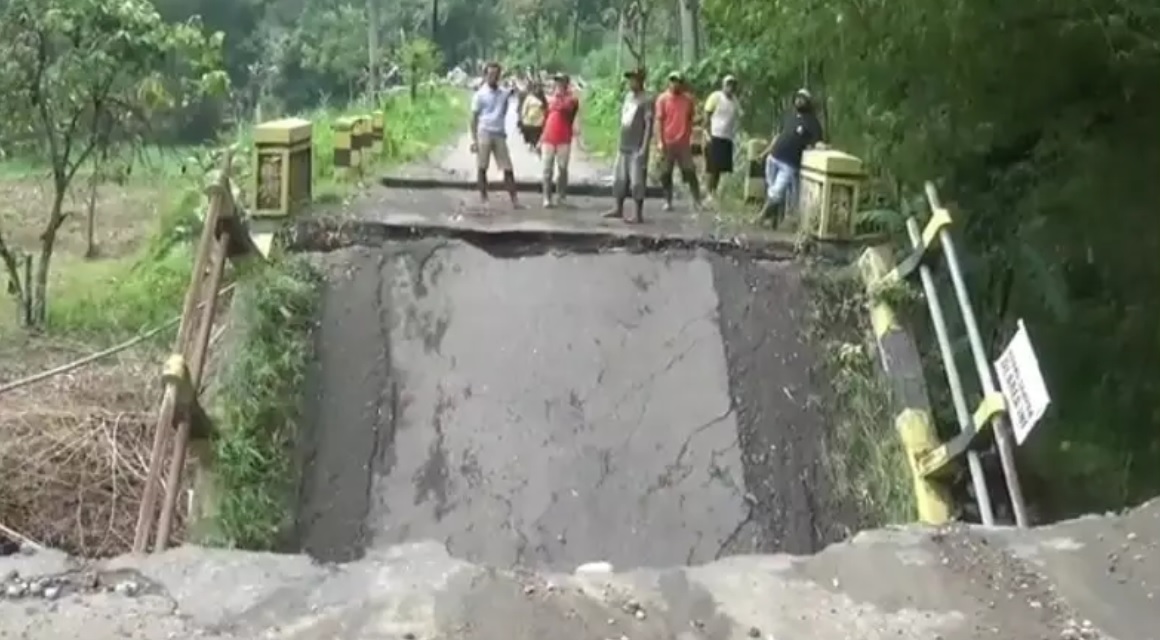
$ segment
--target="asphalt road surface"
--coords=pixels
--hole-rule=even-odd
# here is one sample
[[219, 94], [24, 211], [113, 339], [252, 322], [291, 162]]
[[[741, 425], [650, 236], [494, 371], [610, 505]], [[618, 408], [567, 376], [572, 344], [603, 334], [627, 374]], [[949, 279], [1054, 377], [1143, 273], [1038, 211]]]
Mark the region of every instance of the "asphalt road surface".
[[[731, 554], [775, 551], [810, 552], [844, 534], [820, 467], [822, 420], [808, 401], [817, 394], [809, 379], [814, 358], [801, 335], [806, 302], [797, 265], [790, 262], [757, 262], [694, 249], [647, 253], [550, 251], [523, 257], [496, 257], [483, 247], [456, 240], [420, 238], [329, 254], [324, 258], [331, 276], [317, 337], [319, 356], [310, 380], [308, 464], [303, 491], [300, 544], [315, 557], [341, 560], [402, 542], [436, 540], [455, 556], [500, 567], [527, 566], [569, 569], [588, 561], [611, 561], [619, 567], [697, 564]], [[473, 193], [393, 193], [385, 189], [360, 214], [369, 219], [389, 217], [397, 207], [434, 209], [472, 200]], [[473, 163], [465, 136], [442, 160], [443, 170], [469, 173]], [[535, 179], [539, 163], [521, 144], [512, 144], [515, 166], [523, 179]], [[577, 156], [574, 179], [599, 180], [600, 170]]]

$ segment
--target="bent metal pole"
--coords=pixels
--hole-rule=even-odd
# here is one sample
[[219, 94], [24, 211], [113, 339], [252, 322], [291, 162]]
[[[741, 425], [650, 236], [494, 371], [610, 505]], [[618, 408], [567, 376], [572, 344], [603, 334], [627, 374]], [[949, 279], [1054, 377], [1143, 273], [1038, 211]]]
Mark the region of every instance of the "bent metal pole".
[[[935, 330], [937, 340], [960, 431], [973, 434], [975, 430], [966, 402], [960, 375], [949, 336], [940, 298], [929, 267], [924, 263], [919, 262], [920, 278]], [[980, 458], [978, 452], [969, 448], [966, 453], [970, 475], [975, 492], [982, 522], [985, 526], [994, 526], [993, 510]], [[907, 227], [914, 250], [922, 250], [921, 231], [916, 220], [912, 217], [907, 220]]]
[[[939, 231], [939, 237], [955, 292], [962, 314], [975, 366], [983, 393], [989, 395], [995, 393], [997, 387], [995, 377], [985, 351], [972, 305], [962, 272], [953, 240], [947, 230]], [[1000, 414], [993, 419], [993, 430], [1017, 526], [1021, 528], [1029, 527], [1029, 522], [1018, 472], [1016, 467], [1012, 434], [1005, 414]], [[942, 208], [936, 188], [930, 181], [924, 185], [931, 209]]]

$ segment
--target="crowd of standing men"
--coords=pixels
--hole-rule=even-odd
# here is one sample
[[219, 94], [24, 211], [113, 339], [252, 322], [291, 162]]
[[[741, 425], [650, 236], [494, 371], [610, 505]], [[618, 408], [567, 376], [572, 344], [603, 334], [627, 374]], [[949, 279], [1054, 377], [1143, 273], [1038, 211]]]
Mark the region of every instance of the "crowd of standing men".
[[[651, 148], [656, 147], [665, 211], [673, 209], [674, 172], [679, 172], [690, 192], [695, 210], [713, 200], [723, 175], [732, 173], [742, 113], [736, 77], [726, 74], [719, 89], [710, 94], [700, 109], [682, 73], [670, 72], [666, 89], [654, 98], [645, 90], [646, 74], [642, 68], [624, 73], [627, 89], [621, 107], [618, 150], [615, 162], [613, 187], [615, 206], [604, 217], [633, 222], [642, 222]], [[542, 186], [545, 209], [565, 205], [572, 143], [576, 136], [580, 103], [566, 74], [555, 74], [551, 79], [551, 92], [544, 92], [544, 81], [531, 73], [515, 84], [501, 83], [502, 67], [490, 62], [472, 100], [471, 119], [472, 150], [477, 156], [477, 181], [482, 203], [488, 200], [487, 172], [493, 158], [501, 171], [514, 208], [520, 208], [506, 135], [506, 118], [511, 100], [516, 97], [519, 127], [524, 143], [539, 154], [542, 162]], [[821, 143], [825, 137], [808, 91], [802, 88], [795, 93], [793, 110], [782, 119], [764, 152], [766, 195], [762, 216], [775, 221], [795, 195], [804, 150]], [[703, 197], [694, 160], [693, 133], [698, 120], [708, 126], [708, 139], [703, 150], [708, 194]], [[627, 201], [634, 203], [631, 213], [624, 210]]]

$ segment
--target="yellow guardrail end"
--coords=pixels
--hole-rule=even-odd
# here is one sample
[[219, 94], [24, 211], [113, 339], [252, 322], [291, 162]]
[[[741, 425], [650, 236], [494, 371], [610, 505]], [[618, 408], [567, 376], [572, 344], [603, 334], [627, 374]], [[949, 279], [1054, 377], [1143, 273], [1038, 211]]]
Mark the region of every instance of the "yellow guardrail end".
[[949, 492], [942, 484], [922, 474], [923, 461], [941, 446], [929, 412], [911, 408], [903, 410], [896, 418], [895, 426], [904, 448], [911, 470], [914, 486], [916, 506], [919, 520], [925, 524], [938, 525], [950, 522], [953, 513], [952, 502]]
[[921, 236], [922, 248], [924, 251], [933, 245], [940, 232], [951, 225], [952, 221], [951, 215], [947, 209], [943, 207], [938, 207], [933, 210], [930, 219], [924, 228]]
[[177, 399], [180, 405], [187, 403], [192, 398], [192, 387], [189, 375], [189, 371], [184, 356], [180, 354], [173, 354], [168, 357], [163, 368], [162, 379], [164, 384], [175, 389]]
[[880, 338], [887, 333], [898, 326], [896, 314], [890, 305], [877, 299], [876, 292], [882, 288], [894, 272], [889, 250], [883, 247], [872, 247], [865, 250], [858, 260], [858, 267], [867, 291], [870, 295], [869, 310], [871, 326], [876, 338]]
[[950, 448], [945, 444], [940, 444], [938, 447], [923, 454], [917, 459], [918, 473], [925, 478], [929, 478], [948, 464], [951, 460]]
[[188, 377], [188, 370], [184, 356], [181, 354], [171, 354], [167, 359], [163, 367], [162, 378], [166, 383], [179, 383]]
[[869, 311], [871, 327], [876, 339], [880, 339], [898, 326], [897, 317], [892, 307], [888, 304], [881, 302], [871, 302]]
[[988, 428], [994, 418], [1006, 412], [1006, 403], [1005, 398], [1001, 392], [994, 391], [984, 396], [973, 414], [972, 420], [976, 431], [982, 431]]

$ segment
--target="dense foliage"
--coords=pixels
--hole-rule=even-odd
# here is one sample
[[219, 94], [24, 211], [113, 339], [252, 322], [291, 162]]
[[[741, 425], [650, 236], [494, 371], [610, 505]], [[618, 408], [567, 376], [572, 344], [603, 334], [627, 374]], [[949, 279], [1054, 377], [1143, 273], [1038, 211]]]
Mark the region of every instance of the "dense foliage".
[[1160, 7], [1142, 0], [1033, 0], [1017, 3], [921, 3], [842, 0], [821, 5], [803, 0], [705, 0], [704, 14], [712, 48], [700, 67], [718, 72], [728, 68], [748, 80], [750, 104], [773, 105], [797, 85], [806, 84], [825, 98], [827, 120], [837, 143], [869, 160], [877, 174], [879, 195], [897, 209], [912, 201], [922, 180], [936, 179], [956, 207], [971, 266], [971, 283], [992, 352], [1003, 347], [1018, 317], [1024, 318], [1040, 351], [1056, 410], [1024, 452], [1032, 472], [1042, 476], [1037, 495], [1055, 513], [1135, 502], [1160, 492], [1160, 413], [1156, 412], [1160, 367], [1157, 322], [1160, 300], [1154, 293], [1160, 264], [1151, 259], [1160, 243], [1160, 218], [1153, 214], [1160, 187], [1155, 177], [1160, 165], [1160, 121], [1154, 117], [1160, 102]]
[[[610, 35], [619, 31], [626, 45], [573, 50], [572, 67], [611, 87], [617, 70], [642, 61], [657, 77], [670, 66], [686, 69], [702, 96], [727, 71], [742, 78], [748, 131], [767, 133], [794, 88], [807, 86], [822, 99], [824, 120], [837, 145], [866, 159], [875, 175], [865, 208], [895, 213], [874, 218], [899, 233], [903, 212], [922, 212], [921, 182], [934, 179], [954, 208], [971, 287], [989, 349], [997, 354], [1023, 317], [1037, 346], [1054, 400], [1054, 409], [1020, 453], [1029, 490], [1046, 514], [1056, 516], [1136, 502], [1160, 493], [1160, 349], [1158, 328], [1160, 263], [1151, 259], [1160, 244], [1160, 218], [1153, 213], [1160, 194], [1160, 121], [1156, 117], [1160, 96], [1160, 7], [1144, 0], [1030, 0], [1018, 3], [972, 2], [929, 3], [844, 0], [820, 4], [811, 0], [612, 0], [596, 11], [573, 2], [573, 12], [589, 11], [586, 24], [602, 24]], [[570, 42], [576, 30], [554, 22], [558, 42]], [[557, 15], [556, 2], [544, 1], [544, 16]], [[594, 106], [606, 106], [604, 93], [588, 98]]]

